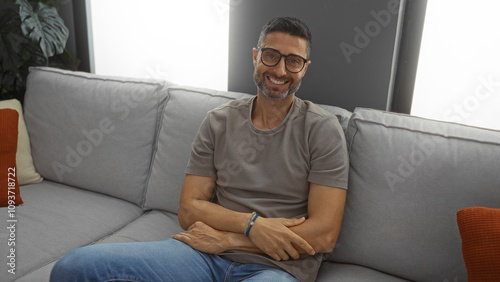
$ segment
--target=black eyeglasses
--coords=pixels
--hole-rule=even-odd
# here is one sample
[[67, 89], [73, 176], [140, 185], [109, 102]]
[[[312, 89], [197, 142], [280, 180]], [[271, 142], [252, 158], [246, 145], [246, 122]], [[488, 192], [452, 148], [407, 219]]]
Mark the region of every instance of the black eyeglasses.
[[283, 56], [285, 59], [285, 66], [288, 71], [292, 73], [297, 73], [301, 71], [304, 67], [308, 60], [298, 55], [293, 54], [285, 55], [281, 54], [278, 50], [271, 48], [265, 48], [257, 47], [262, 52], [261, 57], [261, 62], [268, 67], [272, 67], [277, 66]]

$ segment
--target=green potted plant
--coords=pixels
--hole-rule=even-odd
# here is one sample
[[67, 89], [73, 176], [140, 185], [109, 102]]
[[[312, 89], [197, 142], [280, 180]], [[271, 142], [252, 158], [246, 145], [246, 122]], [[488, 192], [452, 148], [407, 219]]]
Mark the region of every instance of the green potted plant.
[[26, 0], [4, 0], [4, 2], [15, 2], [15, 4], [0, 13], [0, 68], [1, 72], [0, 95], [0, 100], [16, 98], [22, 102], [26, 88], [26, 80], [30, 66], [51, 66], [65, 68], [78, 65], [79, 61], [65, 48], [69, 33], [67, 28], [58, 13], [57, 7], [64, 0], [39, 0], [32, 4]]

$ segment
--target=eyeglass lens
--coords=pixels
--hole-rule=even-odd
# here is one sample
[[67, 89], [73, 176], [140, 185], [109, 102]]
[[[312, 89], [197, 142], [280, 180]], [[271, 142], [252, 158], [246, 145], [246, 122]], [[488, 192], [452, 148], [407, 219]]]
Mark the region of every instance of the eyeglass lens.
[[[264, 49], [262, 52], [262, 62], [268, 66], [274, 66], [278, 64], [280, 60], [282, 55], [276, 50], [270, 49]], [[293, 55], [289, 55], [286, 57], [285, 64], [286, 68], [291, 72], [297, 72], [301, 71], [304, 65], [304, 60], [299, 56]]]

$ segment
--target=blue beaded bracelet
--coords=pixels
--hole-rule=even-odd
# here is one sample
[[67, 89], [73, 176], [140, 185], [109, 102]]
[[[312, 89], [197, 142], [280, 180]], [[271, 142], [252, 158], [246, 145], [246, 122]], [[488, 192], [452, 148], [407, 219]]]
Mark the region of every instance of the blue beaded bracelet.
[[247, 236], [248, 238], [249, 234], [249, 233], [255, 222], [255, 221], [259, 215], [257, 212], [255, 215], [248, 226], [245, 230], [245, 236]]
[[256, 215], [256, 212], [252, 212], [249, 218], [248, 219], [246, 224], [244, 228], [243, 234], [245, 234], [250, 224], [250, 223], [255, 215]]

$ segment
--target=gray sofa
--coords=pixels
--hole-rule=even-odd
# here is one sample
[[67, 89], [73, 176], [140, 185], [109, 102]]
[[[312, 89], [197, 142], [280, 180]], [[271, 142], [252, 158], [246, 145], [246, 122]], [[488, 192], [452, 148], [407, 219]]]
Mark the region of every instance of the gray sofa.
[[[110, 77], [38, 67], [30, 70], [24, 105], [24, 117], [29, 134], [34, 165], [44, 179], [39, 183], [21, 186], [21, 196], [25, 204], [16, 208], [16, 275], [7, 272], [8, 237], [6, 208], [0, 209], [0, 281], [47, 281], [53, 264], [69, 250], [91, 244], [162, 240], [181, 231], [176, 216], [181, 187], [192, 141], [207, 111], [231, 100], [250, 96], [242, 93], [224, 92], [174, 85], [165, 81]], [[346, 133], [350, 158], [349, 190], [342, 229], [336, 248], [321, 267], [317, 281], [466, 281], [467, 274], [461, 251], [461, 240], [456, 221], [456, 211], [473, 206], [500, 207], [500, 132], [369, 109], [360, 108], [351, 113], [341, 108], [321, 105], [338, 117]]]

